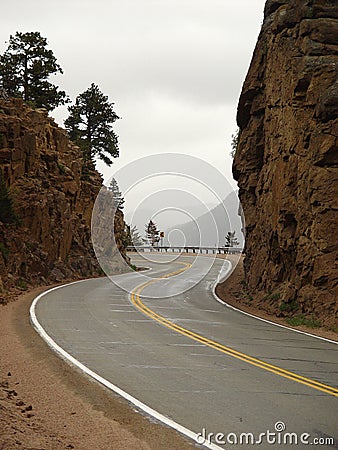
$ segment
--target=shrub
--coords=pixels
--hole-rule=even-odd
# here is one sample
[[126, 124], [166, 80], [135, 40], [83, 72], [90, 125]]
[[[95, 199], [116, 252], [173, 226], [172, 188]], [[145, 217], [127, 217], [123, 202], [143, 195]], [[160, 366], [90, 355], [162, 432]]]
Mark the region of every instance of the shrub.
[[20, 277], [17, 283], [17, 285], [20, 289], [24, 290], [27, 290], [27, 283], [21, 278]]
[[58, 162], [58, 165], [59, 171], [61, 175], [65, 175], [66, 174], [66, 170], [64, 165], [63, 164]]
[[288, 312], [290, 313], [296, 311], [299, 307], [298, 303], [294, 300], [292, 300], [288, 302], [282, 302], [279, 307], [281, 312]]
[[308, 318], [302, 315], [301, 315], [290, 318], [287, 318], [286, 321], [289, 325], [294, 326], [298, 326], [303, 325], [310, 328], [317, 328], [321, 326], [321, 322], [316, 319], [312, 317]]
[[13, 208], [13, 204], [9, 194], [9, 191], [7, 187], [3, 178], [2, 170], [0, 168], [0, 221], [7, 223], [18, 223], [18, 220]]

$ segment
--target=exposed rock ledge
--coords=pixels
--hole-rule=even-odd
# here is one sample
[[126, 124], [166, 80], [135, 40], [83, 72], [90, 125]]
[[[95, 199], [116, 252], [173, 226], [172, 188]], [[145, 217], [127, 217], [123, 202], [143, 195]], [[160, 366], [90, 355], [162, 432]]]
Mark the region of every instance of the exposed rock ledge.
[[293, 0], [270, 0], [266, 3], [264, 21], [239, 101], [237, 121], [241, 131], [239, 146], [235, 156], [233, 172], [240, 189], [240, 198], [246, 219], [246, 247], [245, 270], [248, 290], [268, 309], [278, 314], [301, 314], [312, 316], [328, 326], [337, 326], [337, 274], [336, 257], [338, 248], [337, 241], [337, 199], [338, 171], [337, 167], [338, 129], [337, 115], [338, 109], [338, 85], [337, 81], [338, 59], [338, 14], [336, 2], [319, 0], [301, 2]]
[[[0, 299], [4, 299], [9, 290], [13, 288], [26, 289], [28, 285], [35, 285], [72, 278], [90, 276], [101, 273], [92, 248], [90, 238], [90, 226], [92, 209], [97, 195], [102, 185], [102, 178], [94, 168], [83, 170], [83, 162], [81, 150], [67, 139], [66, 131], [57, 126], [44, 110], [34, 110], [23, 103], [20, 98], [0, 102], [0, 167], [5, 185], [9, 188], [15, 211], [20, 225], [0, 223]], [[124, 230], [123, 214], [118, 212], [115, 225], [116, 240], [120, 250], [124, 252], [122, 242]]]

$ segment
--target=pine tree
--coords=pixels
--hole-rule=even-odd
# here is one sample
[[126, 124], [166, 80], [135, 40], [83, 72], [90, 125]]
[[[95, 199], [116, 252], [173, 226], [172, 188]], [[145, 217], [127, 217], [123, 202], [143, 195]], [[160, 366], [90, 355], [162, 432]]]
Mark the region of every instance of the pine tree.
[[125, 201], [120, 190], [117, 182], [115, 178], [112, 178], [112, 179], [109, 185], [108, 189], [113, 195], [113, 203], [115, 208], [121, 210], [124, 208], [124, 203]]
[[126, 247], [133, 247], [142, 246], [144, 242], [139, 233], [136, 226], [132, 227], [126, 224], [125, 231], [126, 237], [127, 235], [126, 242]]
[[226, 236], [225, 239], [225, 247], [233, 247], [239, 245], [239, 243], [236, 236], [235, 235], [236, 232], [234, 230], [233, 232], [229, 231]]
[[14, 36], [10, 36], [8, 48], [3, 55], [0, 55], [0, 85], [10, 97], [21, 97], [26, 101], [32, 102], [35, 107], [43, 107], [48, 110], [52, 110], [56, 107], [64, 104], [68, 102], [68, 98], [65, 92], [60, 90], [48, 80], [51, 75], [63, 72], [51, 50], [47, 49], [47, 40], [38, 32], [29, 32], [25, 33], [17, 32]]
[[86, 161], [94, 161], [95, 157], [99, 157], [102, 160], [109, 166], [113, 163], [112, 158], [119, 157], [118, 140], [118, 136], [114, 133], [112, 125], [119, 118], [114, 111], [113, 107], [114, 103], [109, 103], [107, 98], [93, 82], [88, 89], [77, 97], [74, 105], [67, 108], [70, 114], [64, 123], [70, 138], [74, 142], [81, 148]]
[[146, 233], [146, 236], [151, 245], [154, 246], [158, 243], [160, 239], [159, 234], [160, 232], [161, 231], [157, 230], [157, 226], [156, 225], [151, 219], [145, 229]]
[[142, 246], [144, 242], [139, 233], [136, 226], [133, 226], [130, 231], [131, 235], [131, 239], [133, 247], [134, 246]]

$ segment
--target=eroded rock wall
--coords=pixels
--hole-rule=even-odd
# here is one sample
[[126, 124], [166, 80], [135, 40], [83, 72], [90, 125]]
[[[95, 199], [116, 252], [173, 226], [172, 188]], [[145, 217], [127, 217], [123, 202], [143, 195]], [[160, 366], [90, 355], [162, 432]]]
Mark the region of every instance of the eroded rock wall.
[[[80, 149], [67, 139], [66, 132], [55, 124], [45, 111], [31, 109], [18, 99], [0, 102], [0, 166], [5, 184], [9, 189], [19, 224], [0, 223], [0, 292], [4, 296], [10, 287], [26, 288], [29, 284], [33, 285], [72, 278], [96, 275], [102, 273], [92, 249], [90, 232], [91, 216], [94, 203], [102, 184], [102, 177], [92, 168], [83, 171], [83, 161]], [[116, 240], [120, 246], [120, 251], [124, 253], [121, 237], [124, 231], [123, 213], [119, 213], [116, 218]]]
[[337, 246], [338, 128], [337, 116], [338, 108], [338, 13], [336, 1], [296, 1], [270, 0], [266, 3], [264, 21], [239, 101], [237, 120], [241, 131], [239, 145], [234, 159], [233, 172], [240, 189], [239, 193], [246, 220], [246, 247], [245, 270], [248, 289], [265, 307], [279, 314], [304, 314], [317, 318], [324, 324], [331, 326], [337, 325]]

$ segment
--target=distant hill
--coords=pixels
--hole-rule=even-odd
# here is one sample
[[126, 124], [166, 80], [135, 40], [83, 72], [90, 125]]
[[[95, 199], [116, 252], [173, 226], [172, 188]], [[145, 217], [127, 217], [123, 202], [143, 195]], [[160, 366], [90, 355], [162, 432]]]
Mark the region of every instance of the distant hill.
[[241, 218], [238, 213], [239, 209], [239, 200], [236, 192], [232, 192], [224, 201], [224, 202], [213, 208], [208, 212], [198, 217], [194, 220], [169, 228], [166, 232], [166, 236], [163, 243], [165, 245], [176, 245], [180, 246], [184, 245], [191, 246], [224, 246], [225, 242], [225, 237], [228, 231], [236, 231], [236, 236], [240, 244], [239, 247], [243, 247], [244, 243], [244, 237], [242, 231], [243, 226]]
[[200, 199], [196, 198], [187, 192], [170, 189], [154, 192], [152, 196], [146, 196], [140, 207], [128, 211], [128, 199], [126, 200], [125, 217], [126, 222], [136, 226], [140, 234], [144, 237], [146, 224], [152, 219], [156, 224], [159, 229], [167, 234], [167, 230], [173, 228], [178, 224], [182, 224], [188, 222], [193, 218], [201, 216], [209, 210], [215, 207], [215, 203], [211, 204], [206, 204]]

